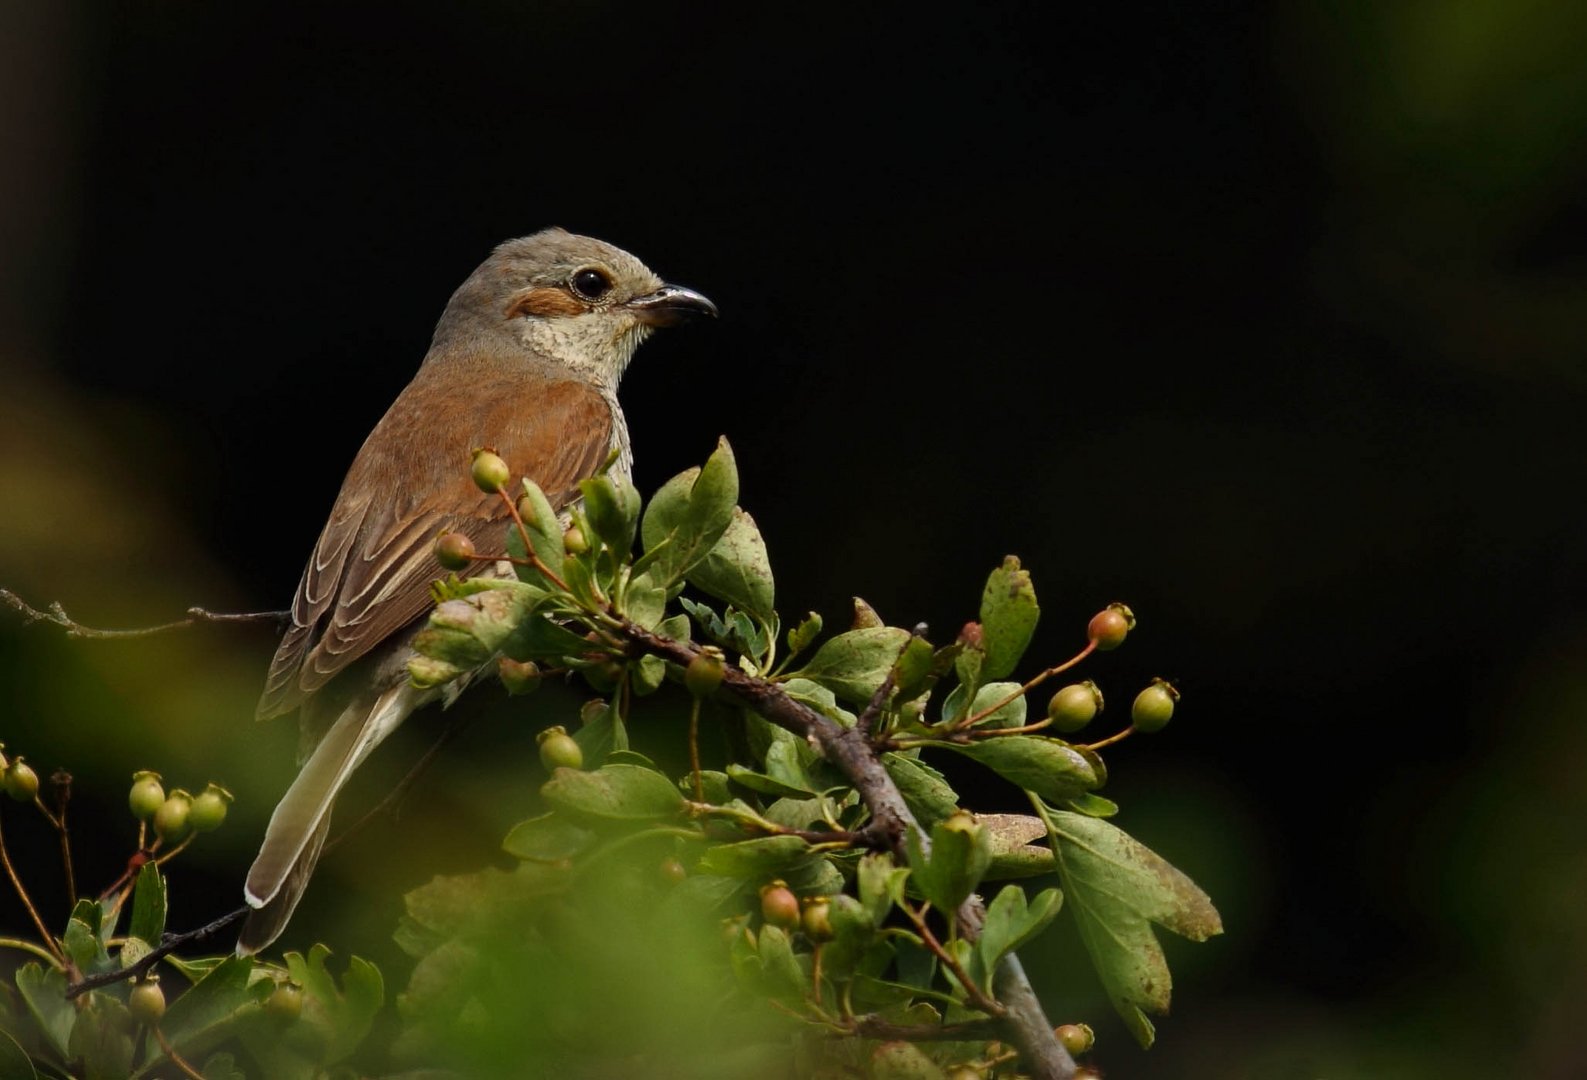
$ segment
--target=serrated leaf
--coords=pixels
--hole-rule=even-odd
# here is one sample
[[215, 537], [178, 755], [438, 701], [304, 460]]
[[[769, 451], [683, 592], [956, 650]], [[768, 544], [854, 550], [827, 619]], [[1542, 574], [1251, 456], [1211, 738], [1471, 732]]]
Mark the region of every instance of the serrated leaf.
[[904, 629], [884, 626], [848, 631], [826, 641], [798, 674], [825, 687], [842, 699], [861, 704], [867, 703], [891, 670], [911, 635]]
[[798, 654], [811, 645], [820, 634], [823, 624], [822, 616], [815, 612], [809, 612], [803, 620], [789, 631], [787, 637], [790, 658]]
[[1150, 1046], [1155, 1034], [1145, 1011], [1166, 1012], [1170, 1004], [1171, 978], [1167, 963], [1151, 927], [1152, 922], [1197, 942], [1222, 932], [1221, 920], [1209, 897], [1180, 871], [1122, 830], [1101, 819], [1071, 812], [1047, 810], [1060, 877], [1083, 942], [1115, 1008], [1143, 1047]]
[[669, 481], [653, 496], [642, 518], [640, 531], [647, 554], [657, 552], [651, 568], [658, 580], [670, 586], [681, 579], [707, 556], [730, 525], [738, 495], [738, 478], [731, 448], [724, 438], [702, 468], [688, 470]]
[[130, 1074], [134, 1050], [133, 1023], [125, 1005], [110, 995], [90, 994], [79, 1011], [69, 1039], [69, 1055], [82, 1063], [82, 1080], [122, 1080]]
[[1029, 877], [1054, 872], [1056, 864], [1052, 850], [1047, 845], [1035, 842], [1045, 838], [1047, 833], [1044, 823], [1036, 816], [1009, 814], [979, 814], [978, 818], [989, 830], [992, 852], [992, 862], [986, 876], [987, 880], [1005, 880]]
[[924, 827], [928, 828], [958, 810], [958, 797], [941, 773], [925, 763], [897, 752], [886, 752], [881, 755], [882, 764], [898, 788], [910, 810]]
[[595, 839], [594, 834], [570, 822], [562, 816], [552, 812], [519, 823], [510, 830], [503, 842], [503, 850], [517, 858], [541, 862], [557, 862], [570, 859], [591, 845]]
[[791, 868], [809, 858], [810, 844], [799, 836], [778, 835], [712, 846], [699, 859], [699, 868], [702, 873], [741, 878], [764, 878]]
[[323, 944], [315, 944], [306, 957], [294, 952], [284, 954], [292, 980], [303, 987], [306, 997], [303, 1021], [312, 1023], [324, 1038], [323, 1064], [331, 1065], [348, 1058], [367, 1035], [384, 1000], [383, 978], [376, 966], [356, 956], [351, 958], [339, 988], [324, 964], [331, 951]]
[[542, 796], [553, 806], [584, 817], [612, 820], [649, 820], [679, 815], [684, 807], [684, 800], [670, 781], [659, 773], [639, 765], [606, 765], [593, 773], [560, 768], [541, 789]]
[[1040, 736], [1017, 735], [982, 739], [967, 744], [949, 743], [934, 744], [971, 758], [988, 767], [1015, 785], [1054, 801], [1072, 798], [1097, 785], [1098, 781], [1093, 768], [1083, 755], [1063, 741]]
[[753, 517], [738, 507], [734, 507], [730, 524], [711, 550], [686, 576], [689, 583], [712, 596], [753, 615], [763, 622], [769, 622], [774, 616], [774, 580], [765, 543]]
[[1057, 915], [1062, 904], [1062, 893], [1056, 888], [1046, 889], [1028, 901], [1021, 886], [1009, 884], [1004, 887], [987, 907], [981, 934], [975, 945], [978, 975], [984, 988], [989, 988], [991, 976], [1003, 956], [1020, 948], [1049, 924]]
[[212, 969], [194, 986], [172, 1002], [161, 1021], [161, 1028], [171, 1043], [180, 1051], [185, 1044], [228, 1020], [243, 1006], [255, 1000], [248, 986], [253, 963], [249, 958], [235, 956], [226, 959]]
[[69, 1058], [68, 1044], [77, 1013], [75, 1007], [65, 998], [66, 980], [63, 972], [54, 968], [46, 969], [36, 962], [29, 962], [17, 971], [16, 982], [29, 1011], [50, 1045], [62, 1059]]
[[983, 590], [980, 611], [985, 657], [980, 674], [984, 680], [1000, 680], [1013, 671], [1028, 646], [1038, 621], [1040, 612], [1029, 573], [1022, 569], [1018, 558], [1011, 555], [1004, 559], [1003, 564], [991, 573]]
[[150, 944], [156, 944], [161, 941], [165, 926], [167, 910], [167, 898], [165, 881], [155, 862], [151, 860], [140, 868], [134, 889], [131, 919], [128, 929], [130, 935]]

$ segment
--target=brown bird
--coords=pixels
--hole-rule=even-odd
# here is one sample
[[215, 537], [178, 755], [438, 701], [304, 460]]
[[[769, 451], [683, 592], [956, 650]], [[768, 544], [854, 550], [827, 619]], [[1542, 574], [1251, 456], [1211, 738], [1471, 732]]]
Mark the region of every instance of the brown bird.
[[[307, 753], [298, 776], [272, 815], [263, 843], [246, 879], [245, 898], [252, 908], [236, 948], [245, 955], [266, 947], [281, 933], [303, 893], [326, 838], [334, 799], [359, 763], [412, 712], [441, 695], [411, 686], [406, 673], [411, 641], [431, 607], [429, 584], [444, 573], [432, 552], [437, 535], [450, 529], [468, 534], [483, 552], [503, 549], [507, 511], [500, 497], [484, 495], [469, 477], [470, 450], [490, 445], [518, 475], [535, 480], [558, 511], [578, 499], [580, 481], [593, 475], [615, 450], [614, 474], [626, 478], [631, 466], [629, 435], [615, 390], [636, 348], [653, 329], [717, 311], [709, 299], [691, 290], [665, 284], [633, 256], [598, 240], [551, 229], [501, 244], [450, 298], [419, 371], [369, 435], [350, 468], [294, 596], [291, 624], [276, 653], [257, 712], [262, 719], [300, 709]], [[493, 563], [479, 563], [476, 572], [494, 573]]]

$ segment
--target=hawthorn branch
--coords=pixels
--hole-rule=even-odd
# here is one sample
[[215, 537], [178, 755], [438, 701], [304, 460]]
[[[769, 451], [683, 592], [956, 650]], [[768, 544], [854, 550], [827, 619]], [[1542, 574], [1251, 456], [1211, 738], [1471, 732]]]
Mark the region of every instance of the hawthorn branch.
[[[898, 860], [906, 860], [905, 839], [914, 828], [924, 849], [929, 842], [861, 727], [847, 728], [790, 697], [781, 686], [728, 665], [723, 672], [722, 690], [771, 722], [817, 743], [826, 758], [855, 786], [871, 812], [874, 826], [887, 838], [887, 846]], [[1010, 952], [999, 963], [993, 983], [1005, 1013], [995, 1024], [1019, 1050], [1025, 1067], [1034, 1080], [1072, 1080], [1076, 1065], [1058, 1039], [1016, 957]], [[686, 667], [699, 651], [699, 646], [662, 637], [623, 617], [613, 628], [629, 642], [635, 654], [647, 653]], [[956, 913], [962, 931], [971, 941], [979, 936], [986, 909], [979, 898], [972, 895]]]
[[183, 619], [148, 627], [121, 629], [94, 628], [80, 623], [69, 616], [59, 601], [51, 602], [47, 609], [35, 608], [9, 589], [0, 588], [0, 603], [21, 614], [24, 626], [44, 622], [61, 628], [69, 638], [94, 640], [140, 638], [205, 624], [272, 622], [283, 631], [291, 619], [291, 611], [268, 611], [244, 613], [214, 612], [198, 606], [188, 608]]
[[166, 934], [161, 944], [127, 968], [84, 977], [68, 985], [65, 997], [70, 1000], [99, 987], [134, 978], [140, 978], [168, 954], [193, 941], [202, 939], [219, 932], [243, 917], [253, 909], [244, 906], [194, 930], [179, 934]]

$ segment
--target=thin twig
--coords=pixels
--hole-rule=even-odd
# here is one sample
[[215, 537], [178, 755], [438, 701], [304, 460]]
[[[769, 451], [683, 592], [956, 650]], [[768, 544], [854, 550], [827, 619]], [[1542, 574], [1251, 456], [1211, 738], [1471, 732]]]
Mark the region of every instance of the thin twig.
[[688, 743], [694, 798], [697, 803], [704, 803], [703, 783], [699, 747], [699, 720], [701, 708], [701, 697], [691, 695], [691, 710], [689, 720]]
[[1114, 735], [1090, 744], [1082, 744], [1084, 749], [1095, 751], [1117, 743], [1134, 733], [1135, 727], [1131, 724]]
[[184, 619], [149, 627], [122, 629], [109, 629], [89, 627], [70, 617], [60, 602], [52, 602], [46, 610], [35, 608], [9, 589], [0, 588], [0, 602], [21, 614], [24, 626], [44, 622], [60, 627], [67, 637], [78, 639], [119, 639], [144, 637], [204, 624], [271, 622], [284, 629], [291, 619], [291, 611], [271, 611], [244, 613], [222, 613], [195, 606], [188, 608]]
[[1000, 1037], [1003, 1027], [998, 1021], [985, 1019], [938, 1025], [913, 1025], [901, 1024], [873, 1015], [852, 1018], [845, 1026], [845, 1034], [863, 1038], [890, 1041], [900, 1040], [913, 1042], [930, 1041], [978, 1041]]
[[[856, 726], [867, 740], [871, 740], [874, 736], [877, 724], [885, 705], [895, 686], [895, 670], [891, 667], [888, 672], [873, 694], [866, 706], [857, 719]], [[908, 641], [903, 648], [908, 647]]]
[[197, 929], [180, 934], [165, 934], [161, 944], [126, 969], [87, 976], [68, 985], [65, 997], [74, 999], [84, 993], [99, 987], [134, 978], [140, 978], [168, 954], [195, 940], [200, 940], [218, 932], [245, 916], [253, 909], [243, 906]]
[[43, 921], [21, 881], [12, 863], [4, 840], [3, 827], [0, 827], [0, 859], [16, 893], [26, 909], [47, 948], [61, 967], [66, 967], [67, 960], [60, 946]]
[[0, 937], [0, 948], [10, 948], [28, 952], [46, 961], [53, 967], [59, 966], [57, 957], [45, 949], [25, 939], [10, 937]]
[[67, 809], [71, 795], [72, 775], [63, 769], [56, 769], [51, 777], [56, 792], [58, 809], [53, 813], [47, 808], [39, 795], [35, 794], [34, 803], [58, 834], [69, 901], [73, 907], [77, 901], [74, 867], [67, 825]]
[[1068, 660], [1042, 671], [998, 702], [973, 714], [968, 714], [953, 725], [954, 730], [962, 730], [986, 719], [1053, 676], [1074, 667], [1096, 650], [1096, 641], [1091, 639], [1081, 651]]
[[993, 1017], [1002, 1017], [1005, 1008], [999, 1003], [990, 999], [968, 974], [960, 963], [940, 942], [931, 930], [925, 918], [925, 908], [917, 911], [905, 902], [899, 906], [918, 930], [925, 945], [952, 974], [966, 992], [969, 1002], [976, 1008]]

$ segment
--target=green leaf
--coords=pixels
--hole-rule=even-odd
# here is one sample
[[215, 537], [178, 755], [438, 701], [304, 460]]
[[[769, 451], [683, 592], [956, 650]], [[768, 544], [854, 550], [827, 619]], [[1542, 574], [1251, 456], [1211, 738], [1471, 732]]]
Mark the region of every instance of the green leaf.
[[668, 778], [650, 769], [632, 765], [609, 765], [592, 773], [560, 768], [540, 790], [546, 801], [556, 807], [586, 818], [635, 821], [670, 817], [681, 814], [685, 802]]
[[157, 945], [161, 941], [165, 926], [167, 910], [167, 898], [165, 881], [155, 862], [151, 860], [141, 867], [135, 885], [129, 934], [152, 945]]
[[762, 964], [763, 978], [763, 992], [775, 999], [786, 1001], [799, 1001], [804, 997], [808, 978], [795, 957], [788, 934], [778, 926], [763, 926], [759, 934], [757, 951]]
[[562, 816], [552, 812], [519, 823], [510, 830], [503, 843], [503, 850], [517, 858], [541, 862], [558, 862], [572, 858], [595, 842], [594, 834], [570, 822]]
[[625, 559], [631, 550], [638, 526], [637, 504], [619, 490], [620, 486], [632, 489], [632, 484], [620, 483], [607, 472], [580, 482], [580, 488], [583, 498], [583, 510], [596, 537], [620, 558]]
[[710, 552], [687, 573], [687, 581], [706, 593], [753, 615], [763, 623], [771, 621], [774, 615], [774, 580], [765, 543], [752, 517], [739, 507], [734, 507], [730, 524]]
[[822, 616], [815, 612], [809, 612], [805, 618], [796, 626], [789, 630], [787, 637], [790, 658], [802, 652], [812, 644], [820, 634], [823, 624]]
[[983, 679], [992, 680], [1001, 679], [1013, 671], [1027, 648], [1038, 621], [1040, 613], [1029, 572], [1022, 569], [1018, 558], [1011, 555], [989, 577], [983, 592], [980, 610], [985, 657], [980, 674]]
[[82, 1062], [82, 1080], [124, 1080], [131, 1072], [134, 1049], [132, 1020], [125, 1005], [115, 998], [105, 994], [90, 994], [80, 1010], [69, 1039], [69, 1056]]
[[961, 691], [968, 696], [978, 690], [982, 682], [986, 655], [983, 647], [973, 643], [963, 643], [954, 661], [955, 669], [961, 685], [956, 692]]
[[934, 650], [931, 644], [923, 638], [912, 635], [895, 662], [893, 669], [896, 702], [900, 703], [912, 700], [928, 690], [934, 682]]
[[66, 980], [63, 972], [54, 968], [46, 969], [36, 962], [28, 962], [16, 973], [16, 982], [23, 998], [36, 1023], [56, 1053], [63, 1059], [70, 1057], [68, 1046], [71, 1032], [77, 1016], [76, 1008], [65, 998]]
[[987, 827], [991, 842], [992, 862], [986, 876], [986, 880], [1005, 880], [1030, 877], [1054, 872], [1057, 864], [1052, 850], [1045, 844], [1035, 842], [1046, 838], [1047, 829], [1040, 818], [1031, 815], [999, 814], [978, 814], [978, 820]]
[[840, 707], [833, 691], [818, 683], [806, 678], [792, 677], [782, 684], [785, 692], [792, 698], [847, 727], [853, 726], [856, 721], [856, 715]]
[[906, 847], [913, 883], [932, 904], [944, 913], [955, 911], [978, 886], [990, 865], [991, 851], [988, 831], [968, 812], [960, 811], [932, 827], [929, 856], [924, 850], [918, 830], [911, 830], [907, 838]]
[[670, 586], [681, 579], [708, 555], [731, 524], [738, 495], [738, 478], [731, 448], [724, 437], [703, 468], [688, 470], [669, 481], [653, 496], [641, 521], [641, 534], [647, 554], [656, 553], [650, 570], [660, 581]]
[[37, 1074], [30, 1059], [19, 1043], [4, 1031], [0, 1031], [0, 1080], [37, 1080]]
[[968, 744], [948, 743], [936, 744], [976, 760], [1018, 786], [1054, 801], [1072, 798], [1099, 784], [1095, 771], [1085, 757], [1064, 741], [1040, 736], [1018, 735], [980, 739]]
[[1084, 944], [1115, 1008], [1143, 1047], [1150, 1046], [1155, 1033], [1144, 1011], [1166, 1012], [1170, 1004], [1171, 978], [1165, 957], [1151, 927], [1152, 922], [1197, 942], [1222, 932], [1221, 919], [1206, 894], [1181, 872], [1125, 832], [1098, 818], [1040, 807], [1049, 823], [1059, 874]]
[[[523, 483], [524, 494], [532, 508], [532, 514], [524, 519], [530, 545], [537, 558], [556, 576], [561, 577], [565, 555], [563, 543], [563, 530], [559, 518], [541, 489], [531, 480], [524, 478]], [[509, 553], [522, 559], [526, 554], [518, 528], [514, 524], [508, 526], [507, 549]], [[533, 584], [546, 584], [534, 567], [520, 565], [516, 568], [520, 579]]]
[[[528, 616], [502, 644], [501, 651], [515, 660], [548, 660], [561, 661], [571, 657], [577, 657], [594, 649], [594, 644], [555, 621], [546, 614], [537, 612]], [[420, 647], [416, 640], [415, 647]]]
[[324, 964], [331, 951], [323, 944], [315, 944], [305, 959], [300, 953], [288, 952], [285, 957], [292, 979], [303, 987], [306, 997], [303, 1021], [314, 1024], [324, 1038], [324, 1049], [321, 1060], [325, 1065], [334, 1064], [349, 1057], [367, 1035], [384, 1000], [384, 987], [380, 972], [374, 965], [356, 956], [351, 958], [339, 989]]
[[253, 963], [249, 958], [232, 956], [219, 963], [195, 985], [173, 1001], [161, 1021], [161, 1029], [180, 1052], [184, 1044], [228, 1020], [243, 1006], [255, 1000], [249, 986]]
[[78, 901], [68, 922], [62, 943], [67, 955], [80, 970], [87, 971], [102, 970], [108, 963], [108, 957], [100, 940], [99, 933], [103, 912], [97, 902], [85, 898]]
[[791, 868], [809, 858], [810, 844], [799, 836], [777, 835], [732, 843], [716, 845], [708, 849], [699, 860], [699, 868], [702, 873], [741, 878], [764, 878]]
[[161, 960], [178, 972], [191, 983], [197, 983], [231, 957], [225, 956], [203, 957], [190, 960], [184, 959], [174, 954], [168, 954]]
[[730, 763], [726, 767], [726, 775], [733, 781], [755, 792], [776, 797], [806, 798], [816, 793], [805, 786], [795, 786], [737, 764]]
[[946, 1074], [926, 1053], [913, 1043], [904, 1041], [893, 1041], [881, 1044], [871, 1055], [869, 1076], [874, 1080], [945, 1080]]
[[626, 731], [618, 715], [603, 702], [592, 702], [585, 705], [581, 710], [581, 726], [571, 734], [583, 753], [585, 767], [590, 770], [603, 766], [612, 753], [620, 747], [625, 749], [628, 743]]
[[1027, 698], [1023, 695], [1006, 700], [1021, 688], [1021, 684], [1013, 682], [993, 682], [980, 687], [969, 707], [969, 716], [975, 716], [1008, 700], [975, 725], [979, 727], [994, 728], [1019, 727], [1025, 723], [1027, 714]]
[[210, 1056], [204, 1063], [201, 1071], [206, 1080], [248, 1080], [246, 1073], [237, 1065], [234, 1056], [229, 1052], [223, 1051]]
[[891, 909], [903, 899], [906, 881], [910, 873], [910, 869], [895, 866], [890, 855], [883, 853], [869, 853], [861, 858], [856, 869], [859, 898], [870, 914], [873, 923], [880, 925], [886, 918]]
[[882, 764], [904, 798], [909, 808], [923, 826], [928, 828], [958, 810], [958, 797], [941, 773], [924, 762], [897, 752], [886, 752], [881, 755]]
[[1119, 810], [1119, 805], [1108, 799], [1093, 793], [1087, 793], [1068, 800], [1067, 805], [1074, 811], [1088, 816], [1100, 818], [1107, 818], [1115, 816]]
[[975, 945], [978, 974], [984, 988], [989, 988], [991, 976], [1003, 956], [1020, 948], [1049, 924], [1058, 913], [1062, 903], [1062, 893], [1056, 888], [1046, 889], [1028, 902], [1023, 889], [1017, 885], [1010, 884], [1005, 886], [988, 906], [981, 934]]
[[827, 688], [839, 697], [852, 702], [866, 704], [891, 670], [911, 636], [905, 629], [884, 626], [848, 631], [826, 641], [798, 674]]
[[665, 613], [667, 596], [665, 587], [649, 573], [644, 573], [630, 579], [623, 597], [622, 610], [630, 619], [645, 629], [656, 629]]

